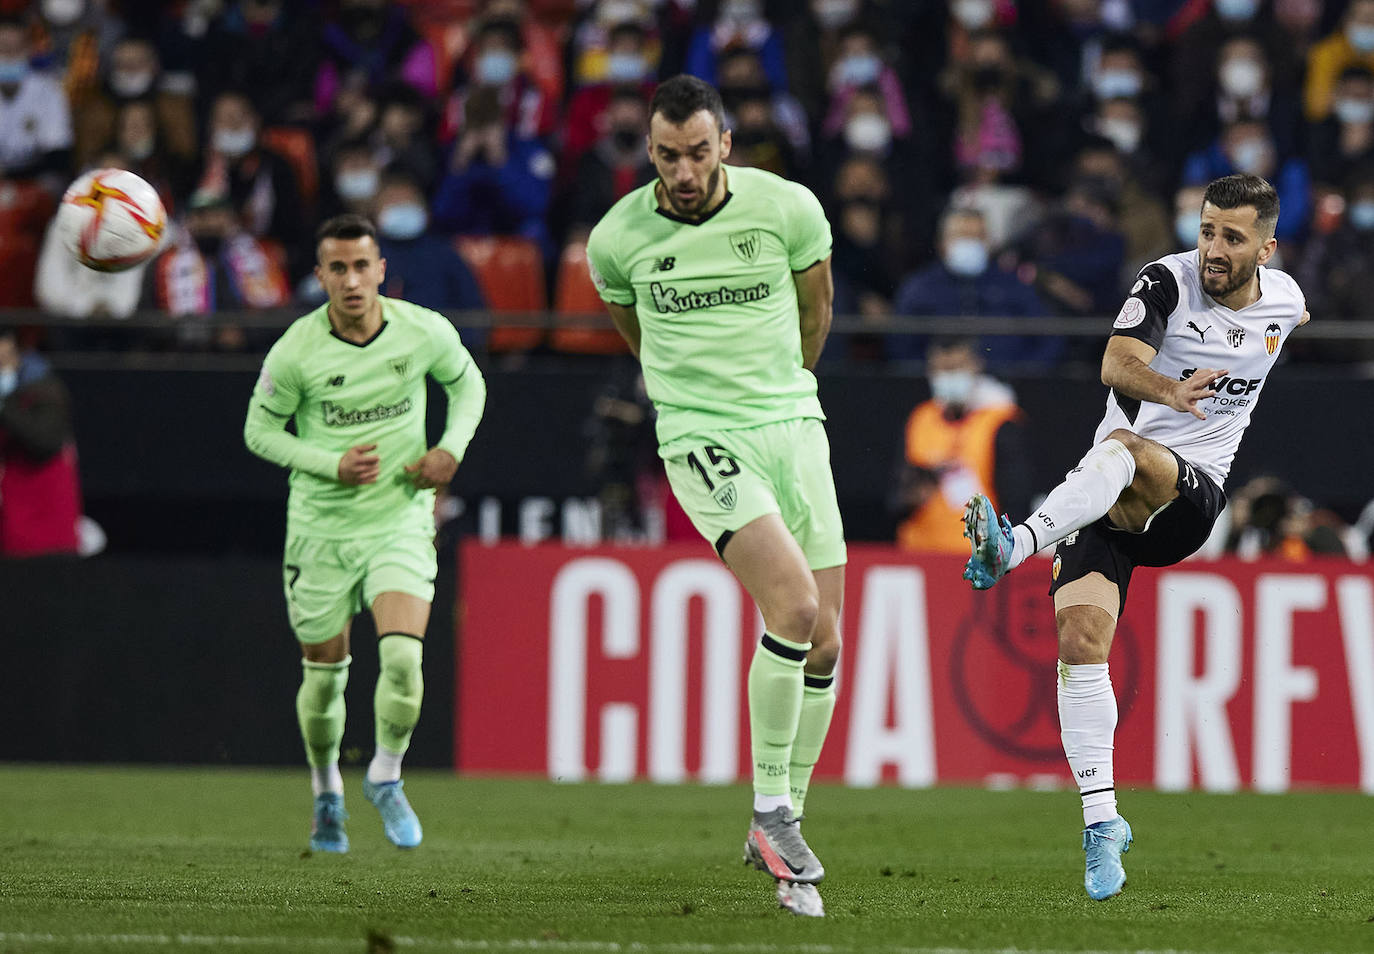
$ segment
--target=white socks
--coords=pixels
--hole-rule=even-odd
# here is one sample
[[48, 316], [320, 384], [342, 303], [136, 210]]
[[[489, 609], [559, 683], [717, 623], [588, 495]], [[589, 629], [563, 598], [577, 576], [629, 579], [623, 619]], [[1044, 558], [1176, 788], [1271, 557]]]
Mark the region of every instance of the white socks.
[[1109, 439], [1093, 447], [1059, 485], [1052, 490], [1037, 511], [1013, 529], [1014, 543], [1011, 566], [1017, 566], [1033, 553], [1056, 543], [1106, 514], [1133, 479], [1136, 468], [1134, 457], [1121, 441]]
[[366, 780], [373, 784], [379, 784], [398, 781], [401, 776], [401, 770], [404, 753], [393, 752], [378, 746], [366, 772]]
[[1081, 795], [1085, 827], [1117, 816], [1112, 759], [1114, 730], [1117, 724], [1118, 712], [1107, 663], [1072, 665], [1059, 661], [1057, 677], [1057, 698], [1063, 748]]
[[317, 767], [311, 766], [312, 795], [317, 796], [327, 792], [337, 794], [343, 794], [343, 784], [341, 774], [337, 763], [331, 763], [325, 766]]
[[760, 813], [766, 813], [782, 807], [792, 808], [792, 802], [789, 794], [773, 795], [763, 794], [755, 792], [754, 797], [754, 811]]

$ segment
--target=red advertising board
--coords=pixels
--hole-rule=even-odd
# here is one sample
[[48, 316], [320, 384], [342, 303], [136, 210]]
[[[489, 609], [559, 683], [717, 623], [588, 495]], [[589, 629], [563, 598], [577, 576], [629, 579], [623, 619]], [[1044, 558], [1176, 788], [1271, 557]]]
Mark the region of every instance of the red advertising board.
[[[462, 549], [455, 763], [463, 773], [543, 773], [553, 778], [723, 782], [746, 778], [749, 769], [745, 677], [762, 625], [753, 603], [706, 545], [685, 544], [642, 549], [470, 544]], [[1109, 664], [1120, 707], [1115, 768], [1117, 781], [1171, 789], [1282, 791], [1311, 784], [1374, 790], [1374, 581], [1366, 567], [1343, 562], [1282, 563], [1224, 560], [1137, 571]], [[974, 593], [960, 577], [961, 558], [915, 556], [882, 546], [850, 546], [838, 706], [817, 774], [852, 784], [966, 782], [1014, 785], [1069, 781], [1059, 742], [1055, 690], [1056, 637], [1048, 587], [1050, 561], [1037, 558], [986, 593]]]

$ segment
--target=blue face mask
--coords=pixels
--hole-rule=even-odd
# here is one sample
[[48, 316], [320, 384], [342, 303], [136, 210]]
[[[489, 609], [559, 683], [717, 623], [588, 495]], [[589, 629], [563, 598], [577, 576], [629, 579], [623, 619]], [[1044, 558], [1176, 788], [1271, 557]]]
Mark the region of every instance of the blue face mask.
[[1357, 231], [1366, 232], [1374, 230], [1374, 200], [1365, 200], [1352, 203], [1349, 208], [1348, 217], [1350, 223]]
[[386, 207], [378, 213], [378, 227], [384, 236], [396, 240], [405, 241], [417, 238], [423, 234], [428, 224], [428, 216], [426, 210], [418, 204], [406, 203]]
[[27, 60], [19, 57], [0, 59], [0, 85], [18, 85], [27, 77], [30, 68]]
[[645, 71], [645, 65], [644, 58], [638, 54], [628, 53], [613, 53], [607, 57], [605, 74], [607, 80], [613, 83], [630, 83], [639, 81], [643, 78]]
[[481, 55], [476, 62], [476, 75], [480, 84], [488, 86], [503, 86], [512, 80], [517, 72], [518, 62], [515, 54], [502, 50], [492, 50]]
[[1346, 36], [1352, 47], [1362, 53], [1374, 52], [1374, 26], [1362, 25], [1350, 25], [1346, 31]]
[[1367, 123], [1374, 119], [1374, 102], [1358, 99], [1338, 99], [1334, 104], [1333, 111], [1336, 117], [1341, 123], [1352, 124]]
[[1219, 17], [1229, 22], [1246, 21], [1254, 18], [1258, 10], [1260, 0], [1214, 0], [1213, 7]]
[[1143, 85], [1140, 74], [1130, 70], [1110, 69], [1097, 74], [1093, 82], [1094, 91], [1099, 99], [1132, 98], [1140, 94]]
[[1195, 248], [1198, 244], [1201, 218], [1199, 212], [1179, 212], [1175, 220], [1175, 232], [1177, 240], [1186, 247]]
[[354, 202], [369, 199], [376, 195], [379, 182], [379, 174], [376, 169], [364, 168], [342, 172], [335, 177], [335, 188], [341, 198]]
[[878, 57], [868, 54], [848, 55], [838, 62], [836, 66], [838, 80], [843, 86], [867, 86], [877, 81], [882, 71], [882, 62]]
[[955, 275], [967, 278], [979, 276], [988, 268], [988, 248], [982, 241], [972, 238], [959, 238], [950, 242], [944, 257], [944, 265]]

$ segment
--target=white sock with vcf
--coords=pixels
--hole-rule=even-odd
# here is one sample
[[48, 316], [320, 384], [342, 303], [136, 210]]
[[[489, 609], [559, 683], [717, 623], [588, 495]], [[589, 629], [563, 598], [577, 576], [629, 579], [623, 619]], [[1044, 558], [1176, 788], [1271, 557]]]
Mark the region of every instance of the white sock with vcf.
[[1063, 748], [1081, 795], [1085, 827], [1117, 816], [1113, 763], [1114, 731], [1118, 718], [1118, 710], [1107, 663], [1070, 665], [1060, 661], [1057, 668], [1057, 698]]
[[1050, 491], [1039, 509], [1024, 521], [1013, 528], [1014, 546], [1010, 565], [1014, 568], [1035, 552], [1054, 544], [1106, 514], [1135, 476], [1136, 465], [1133, 455], [1119, 440], [1109, 439], [1093, 447], [1059, 485]]

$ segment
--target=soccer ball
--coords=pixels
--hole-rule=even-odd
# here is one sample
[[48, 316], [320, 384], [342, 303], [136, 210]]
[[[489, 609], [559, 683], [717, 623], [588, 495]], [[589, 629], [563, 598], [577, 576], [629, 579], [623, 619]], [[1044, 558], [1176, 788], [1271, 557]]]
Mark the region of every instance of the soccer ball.
[[157, 252], [166, 223], [165, 209], [155, 189], [140, 177], [124, 169], [105, 168], [89, 172], [74, 181], [64, 195], [57, 213], [55, 226], [65, 246], [82, 265], [101, 272], [116, 272], [126, 270], [146, 261]]

